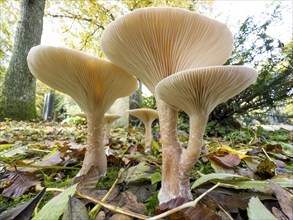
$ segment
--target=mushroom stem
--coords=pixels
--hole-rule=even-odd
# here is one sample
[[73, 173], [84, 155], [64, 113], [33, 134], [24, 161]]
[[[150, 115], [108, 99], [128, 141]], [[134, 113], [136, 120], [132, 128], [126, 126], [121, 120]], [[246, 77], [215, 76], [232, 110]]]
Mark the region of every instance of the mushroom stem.
[[104, 144], [105, 145], [109, 143], [110, 132], [111, 126], [111, 124], [110, 123], [105, 123], [104, 127], [105, 126]]
[[177, 134], [177, 123], [178, 111], [173, 109], [166, 103], [158, 98], [157, 99], [157, 105], [158, 109], [160, 126], [160, 130], [162, 145], [162, 186], [158, 196], [160, 203], [162, 203], [178, 197], [180, 197], [179, 167], [179, 163], [181, 155], [182, 150]]
[[104, 145], [103, 140], [104, 142], [103, 129], [103, 116], [98, 116], [93, 114], [89, 114], [87, 115], [88, 127], [88, 132], [87, 141], [88, 145], [86, 149], [85, 157], [83, 163], [80, 173], [80, 175], [84, 175], [88, 173], [88, 172], [92, 166], [97, 169], [100, 175], [104, 175], [106, 173], [107, 165], [107, 161], [104, 149]]
[[152, 140], [152, 133], [151, 131], [152, 121], [150, 121], [146, 123], [145, 126], [145, 143], [146, 149], [145, 147], [145, 152], [151, 152], [152, 150], [151, 144]]
[[179, 176], [181, 185], [182, 194], [185, 195], [189, 195], [188, 197], [192, 199], [189, 184], [189, 177], [191, 173], [192, 169], [196, 163], [200, 155], [203, 143], [203, 137], [206, 125], [208, 120], [208, 116], [203, 115], [190, 115], [190, 121], [189, 138], [188, 145], [187, 149], [183, 149], [183, 150], [180, 162], [180, 172]]

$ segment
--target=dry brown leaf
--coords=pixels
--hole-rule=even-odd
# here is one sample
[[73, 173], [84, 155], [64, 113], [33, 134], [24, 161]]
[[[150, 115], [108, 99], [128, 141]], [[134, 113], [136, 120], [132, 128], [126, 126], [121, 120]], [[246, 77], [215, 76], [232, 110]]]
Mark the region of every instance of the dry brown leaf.
[[137, 197], [131, 192], [130, 191], [126, 191], [121, 193], [123, 198], [124, 198], [125, 202], [125, 207], [128, 208], [133, 211], [137, 213], [143, 214], [145, 212], [146, 208], [143, 204], [137, 201]]
[[89, 191], [93, 191], [95, 188], [99, 180], [100, 175], [97, 168], [92, 166], [89, 170], [87, 174], [80, 176], [74, 178], [72, 182], [72, 185], [78, 183], [79, 183], [78, 186], [77, 190], [80, 192]]
[[[135, 219], [131, 217], [123, 214], [117, 213], [115, 214], [108, 219], [111, 220], [132, 220]], [[128, 210], [128, 209], [123, 207], [123, 209]]]
[[293, 219], [293, 195], [289, 192], [284, 189], [276, 183], [270, 180], [268, 180], [269, 183], [276, 196], [281, 207], [283, 212], [287, 215], [287, 217], [291, 220]]
[[278, 220], [288, 220], [288, 219], [283, 212], [275, 207], [272, 207], [272, 212], [275, 217], [277, 217]]
[[18, 197], [20, 196], [31, 187], [36, 185], [40, 183], [40, 182], [36, 177], [34, 174], [27, 172], [21, 172], [17, 171], [19, 172], [10, 172], [7, 177], [8, 180], [12, 182], [11, 185], [4, 189], [2, 193], [3, 196], [8, 197], [13, 196]]
[[241, 161], [239, 155], [232, 153], [228, 153], [227, 155], [223, 156], [217, 156], [214, 154], [210, 154], [209, 157], [210, 158], [218, 162], [227, 167], [233, 167], [239, 165]]
[[[237, 209], [240, 209], [245, 210], [248, 206], [248, 204], [249, 198], [244, 199], [242, 196], [238, 196], [239, 194], [239, 192], [230, 191], [223, 189], [215, 189], [207, 195], [205, 196], [208, 198], [210, 198], [225, 209], [231, 212], [238, 212]], [[198, 189], [194, 191], [199, 195], [205, 192], [207, 190], [203, 189]]]
[[[213, 219], [218, 220], [222, 219], [215, 212], [206, 205], [201, 203], [198, 203], [195, 207], [189, 208], [184, 209], [177, 212], [168, 216], [168, 219], [173, 220], [191, 220], [195, 219], [208, 220]], [[179, 206], [185, 203], [191, 201], [183, 198], [178, 198], [176, 199], [170, 200], [169, 202], [161, 204], [155, 211], [155, 214], [160, 214], [167, 211]]]

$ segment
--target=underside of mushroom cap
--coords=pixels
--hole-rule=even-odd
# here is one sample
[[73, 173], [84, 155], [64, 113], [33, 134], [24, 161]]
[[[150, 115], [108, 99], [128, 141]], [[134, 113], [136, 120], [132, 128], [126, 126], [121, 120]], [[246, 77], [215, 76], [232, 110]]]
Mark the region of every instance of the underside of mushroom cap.
[[111, 123], [116, 120], [122, 117], [120, 116], [122, 115], [116, 114], [105, 114], [104, 117], [104, 122], [107, 123]]
[[208, 114], [219, 104], [233, 97], [245, 89], [255, 81], [258, 75], [257, 71], [252, 68], [240, 66], [220, 66], [216, 67], [211, 67], [192, 69], [176, 73], [162, 80], [156, 87], [156, 93], [158, 97], [176, 109], [180, 109], [191, 115], [194, 113], [204, 115]]
[[136, 109], [128, 110], [127, 112], [132, 115], [138, 118], [145, 123], [149, 122], [153, 122], [157, 117], [158, 119], [158, 112], [155, 110], [146, 108], [142, 108], [140, 109]]
[[114, 63], [140, 79], [153, 94], [157, 83], [164, 78], [174, 73], [184, 70], [193, 68], [217, 65], [223, 64], [229, 57], [231, 53], [233, 45], [233, 38], [232, 34], [226, 25], [208, 17], [184, 9], [163, 7], [154, 7], [148, 8], [138, 9], [116, 20], [106, 27], [101, 39], [101, 47], [107, 58]]
[[104, 114], [117, 98], [129, 95], [136, 90], [138, 86], [136, 78], [131, 75], [119, 67], [106, 60], [97, 58], [92, 55], [72, 49], [39, 45], [31, 49], [27, 58], [29, 68], [33, 75], [42, 82], [55, 89], [67, 94], [73, 98], [84, 112], [87, 113], [99, 112], [100, 114]]

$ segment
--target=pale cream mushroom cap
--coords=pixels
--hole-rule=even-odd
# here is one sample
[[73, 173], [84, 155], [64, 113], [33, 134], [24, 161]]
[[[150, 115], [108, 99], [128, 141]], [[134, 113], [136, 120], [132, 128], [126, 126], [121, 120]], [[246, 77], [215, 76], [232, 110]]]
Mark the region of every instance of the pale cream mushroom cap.
[[127, 110], [127, 112], [133, 116], [137, 117], [139, 119], [145, 124], [150, 123], [148, 122], [153, 122], [154, 120], [158, 118], [158, 112], [156, 110], [144, 108], [140, 108], [142, 109], [137, 109]]
[[73, 98], [85, 114], [94, 113], [104, 114], [117, 98], [128, 96], [138, 88], [137, 79], [119, 67], [106, 60], [97, 58], [92, 55], [86, 53], [71, 49], [40, 45], [32, 48], [29, 52], [27, 59], [29, 68], [33, 75], [42, 82], [55, 89], [67, 94]]
[[122, 117], [120, 116], [122, 115], [116, 114], [105, 114], [104, 117], [104, 121], [106, 124], [110, 124], [116, 120]]
[[245, 89], [255, 81], [258, 75], [257, 71], [252, 68], [240, 66], [219, 66], [215, 67], [210, 67], [193, 69], [180, 72], [166, 78], [159, 83], [156, 87], [156, 93], [158, 97], [175, 108], [180, 109], [191, 115], [196, 114], [207, 115], [219, 104], [233, 97]]
[[200, 67], [220, 65], [224, 63], [229, 57], [231, 53], [233, 45], [233, 38], [232, 34], [226, 25], [208, 17], [184, 9], [163, 7], [140, 8], [116, 20], [106, 27], [101, 39], [101, 47], [107, 58], [114, 63], [140, 79], [153, 94], [156, 84], [164, 78], [174, 73], [184, 70]]
[[77, 116], [83, 118], [85, 118], [86, 120], [87, 117], [85, 113], [77, 113], [72, 116]]

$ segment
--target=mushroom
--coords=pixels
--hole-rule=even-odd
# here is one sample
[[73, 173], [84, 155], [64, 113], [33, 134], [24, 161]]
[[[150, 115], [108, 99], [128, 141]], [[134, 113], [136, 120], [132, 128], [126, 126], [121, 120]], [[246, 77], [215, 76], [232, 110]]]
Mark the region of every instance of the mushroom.
[[[189, 176], [192, 169], [199, 157], [203, 143], [203, 136], [209, 115], [214, 108], [219, 104], [231, 98], [242, 91], [255, 81], [258, 75], [256, 70], [248, 67], [232, 66], [219, 66], [215, 67], [210, 67], [200, 68], [182, 71], [172, 75], [162, 80], [156, 87], [156, 94], [158, 97], [166, 102], [176, 110], [180, 109], [184, 111], [189, 115], [190, 121], [190, 128], [188, 146], [186, 150], [183, 147], [179, 162], [179, 176], [181, 188], [181, 194], [185, 196], [188, 195], [191, 199], [191, 194], [189, 186]], [[167, 196], [168, 199], [168, 192], [163, 189], [159, 193], [160, 201], [164, 201]], [[168, 170], [171, 174], [167, 174], [163, 173], [163, 176], [172, 176], [172, 170]]]
[[131, 75], [117, 66], [106, 60], [97, 58], [92, 55], [86, 53], [71, 49], [40, 45], [32, 48], [29, 52], [27, 59], [29, 68], [33, 75], [38, 79], [49, 86], [72, 97], [86, 115], [88, 126], [87, 147], [84, 160], [79, 175], [86, 175], [92, 166], [102, 175], [105, 174], [107, 166], [106, 156], [104, 151], [103, 138], [103, 118], [105, 113], [117, 98], [127, 96], [137, 89], [137, 80]]
[[146, 153], [150, 153], [152, 150], [151, 144], [152, 140], [152, 138], [151, 127], [154, 120], [158, 118], [158, 113], [156, 110], [144, 108], [140, 108], [142, 109], [136, 109], [128, 110], [127, 112], [133, 116], [134, 116], [141, 120], [143, 123], [145, 127], [145, 151]]
[[104, 139], [104, 144], [108, 144], [109, 140], [110, 132], [111, 125], [113, 122], [121, 117], [121, 115], [115, 114], [105, 114], [104, 117], [105, 132]]
[[86, 119], [87, 117], [85, 113], [77, 113], [72, 116], [76, 116]]
[[[166, 77], [180, 71], [201, 67], [216, 65], [222, 65], [230, 56], [233, 46], [233, 38], [232, 34], [226, 25], [215, 20], [184, 9], [163, 7], [140, 8], [116, 20], [107, 26], [101, 38], [101, 47], [107, 58], [114, 63], [140, 79], [145, 86], [154, 94], [156, 84]], [[171, 108], [163, 101], [156, 97], [159, 118], [162, 147], [162, 167], [163, 173], [168, 174], [170, 170], [174, 170], [173, 176], [162, 176], [162, 188], [169, 193], [169, 200], [182, 196], [180, 193], [180, 187], [178, 173], [178, 164], [182, 149], [177, 136], [177, 125], [178, 111]]]

